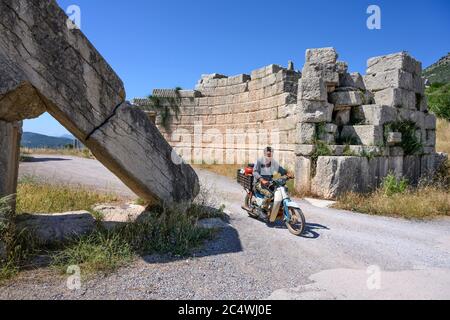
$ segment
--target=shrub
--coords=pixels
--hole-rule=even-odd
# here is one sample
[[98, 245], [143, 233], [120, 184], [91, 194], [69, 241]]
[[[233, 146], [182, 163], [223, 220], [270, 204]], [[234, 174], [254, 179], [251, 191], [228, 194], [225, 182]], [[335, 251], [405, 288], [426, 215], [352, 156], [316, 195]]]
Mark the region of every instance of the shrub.
[[382, 189], [385, 195], [390, 196], [397, 194], [404, 193], [408, 190], [408, 188], [409, 184], [407, 179], [403, 178], [400, 179], [395, 176], [396, 175], [390, 174], [386, 177], [385, 177], [382, 183]]
[[435, 113], [437, 117], [450, 121], [450, 83], [434, 83], [426, 90], [426, 94], [428, 98], [428, 102], [430, 110]]
[[406, 155], [411, 155], [421, 150], [423, 146], [416, 134], [416, 131], [419, 129], [414, 122], [410, 121], [399, 121], [397, 122], [393, 122], [386, 124], [384, 128], [385, 132], [385, 138], [387, 141], [387, 135], [391, 132], [400, 132], [402, 135], [402, 141], [400, 145], [404, 151]]
[[32, 234], [26, 229], [16, 230], [15, 219], [16, 216], [14, 211], [11, 207], [11, 201], [15, 197], [11, 196], [0, 199], [0, 283], [8, 279], [17, 274], [20, 268], [21, 263], [30, 256], [37, 244]]

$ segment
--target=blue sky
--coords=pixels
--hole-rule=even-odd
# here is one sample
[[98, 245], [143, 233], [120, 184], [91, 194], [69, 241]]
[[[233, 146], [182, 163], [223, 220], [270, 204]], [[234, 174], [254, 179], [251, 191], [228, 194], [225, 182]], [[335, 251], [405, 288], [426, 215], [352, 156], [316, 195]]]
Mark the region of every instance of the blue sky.
[[[353, 0], [339, 1], [273, 0], [193, 0], [189, 1], [153, 0], [58, 0], [64, 10], [70, 5], [78, 5], [81, 10], [81, 24], [82, 30], [123, 80], [127, 91], [127, 98], [146, 96], [155, 88], [172, 88], [178, 86], [187, 89], [192, 89], [202, 73], [216, 73], [231, 75], [245, 73], [271, 63], [286, 65], [292, 59], [300, 70], [304, 62], [304, 53], [307, 48], [333, 46], [338, 50], [341, 60], [348, 62], [351, 71], [365, 72], [366, 62], [369, 57], [405, 50], [428, 66], [450, 51], [450, 0], [410, 1], [377, 1]], [[38, 119], [25, 122], [23, 130], [58, 136], [67, 133], [51, 116], [45, 115]], [[368, 5], [379, 5], [382, 15], [382, 30], [369, 30], [366, 26]]]

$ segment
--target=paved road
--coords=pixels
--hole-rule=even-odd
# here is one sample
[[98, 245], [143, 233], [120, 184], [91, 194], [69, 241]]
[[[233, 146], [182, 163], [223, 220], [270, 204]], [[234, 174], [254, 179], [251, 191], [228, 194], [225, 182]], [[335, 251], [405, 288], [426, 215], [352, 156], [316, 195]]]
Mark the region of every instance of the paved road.
[[[109, 276], [93, 279], [84, 283], [81, 290], [71, 292], [66, 288], [65, 279], [56, 277], [47, 270], [27, 272], [19, 279], [0, 290], [0, 298], [91, 299], [293, 299], [450, 299], [450, 220], [446, 219], [424, 222], [417, 222], [352, 213], [320, 207], [322, 202], [315, 203], [300, 201], [308, 222], [308, 233], [303, 237], [293, 237], [285, 228], [271, 228], [260, 222], [249, 218], [239, 207], [244, 194], [240, 187], [230, 179], [200, 170], [199, 175], [203, 184], [214, 190], [230, 215], [230, 226], [222, 231], [217, 239], [210, 242], [192, 258], [180, 260], [154, 256], [145, 257]], [[59, 180], [113, 190], [129, 197], [132, 193], [96, 161], [61, 156], [64, 161], [43, 160], [39, 162], [22, 164], [21, 174], [33, 174]]]

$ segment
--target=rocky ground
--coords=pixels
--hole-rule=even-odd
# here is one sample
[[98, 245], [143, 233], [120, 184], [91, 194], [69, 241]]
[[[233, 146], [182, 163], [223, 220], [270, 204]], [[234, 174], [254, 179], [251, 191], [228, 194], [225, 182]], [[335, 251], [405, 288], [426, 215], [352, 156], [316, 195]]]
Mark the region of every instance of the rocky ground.
[[[83, 282], [81, 289], [72, 291], [67, 288], [67, 277], [57, 276], [51, 270], [43, 269], [24, 272], [19, 278], [0, 288], [0, 299], [264, 299], [268, 298], [285, 299], [450, 299], [450, 219], [443, 219], [425, 222], [409, 221], [383, 217], [376, 217], [330, 209], [321, 201], [302, 200], [301, 204], [308, 222], [307, 234], [303, 237], [293, 237], [283, 226], [271, 227], [247, 217], [240, 207], [244, 193], [233, 180], [204, 171], [198, 171], [201, 181], [215, 191], [218, 199], [225, 205], [230, 218], [229, 223], [216, 238], [194, 253], [193, 257], [182, 259], [157, 256], [142, 256], [133, 263], [108, 276], [99, 276]], [[50, 158], [40, 157], [40, 161], [22, 164], [21, 174], [33, 174], [57, 180], [112, 190], [131, 197], [130, 191], [96, 161], [69, 157], [58, 157], [65, 160], [54, 161]]]

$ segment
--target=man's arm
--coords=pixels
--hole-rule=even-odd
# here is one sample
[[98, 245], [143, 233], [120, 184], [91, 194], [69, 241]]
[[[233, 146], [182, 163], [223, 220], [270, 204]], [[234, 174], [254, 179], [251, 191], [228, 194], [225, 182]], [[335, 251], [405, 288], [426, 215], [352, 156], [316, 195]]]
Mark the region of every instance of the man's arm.
[[261, 164], [259, 160], [257, 160], [257, 161], [254, 168], [253, 172], [253, 176], [256, 181], [259, 181], [261, 178]]
[[285, 168], [280, 165], [277, 166], [279, 166], [278, 173], [281, 175], [283, 179], [291, 178], [294, 176], [288, 172]]

